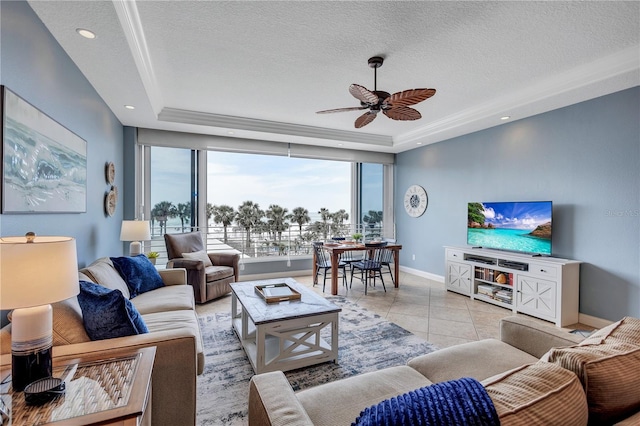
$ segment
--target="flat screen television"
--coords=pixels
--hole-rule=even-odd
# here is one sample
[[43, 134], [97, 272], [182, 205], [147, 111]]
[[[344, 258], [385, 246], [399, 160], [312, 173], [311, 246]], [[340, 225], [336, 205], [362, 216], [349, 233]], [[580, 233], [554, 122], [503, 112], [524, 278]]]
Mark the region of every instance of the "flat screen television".
[[552, 201], [533, 201], [529, 202], [468, 202], [467, 244], [476, 247], [488, 248], [535, 254], [550, 255], [552, 247]]

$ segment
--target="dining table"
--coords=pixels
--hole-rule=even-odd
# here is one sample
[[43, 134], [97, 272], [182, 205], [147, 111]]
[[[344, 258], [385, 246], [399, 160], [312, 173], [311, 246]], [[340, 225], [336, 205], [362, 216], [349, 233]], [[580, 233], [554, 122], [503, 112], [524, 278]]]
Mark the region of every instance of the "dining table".
[[[365, 251], [377, 248], [375, 244], [366, 244], [351, 242], [340, 242], [336, 243], [332, 242], [323, 243], [323, 249], [327, 251], [330, 255], [331, 261], [331, 295], [338, 295], [338, 268], [340, 256], [343, 253], [350, 251]], [[383, 247], [392, 251], [394, 262], [394, 274], [395, 280], [394, 285], [397, 289], [399, 286], [399, 253], [402, 248], [402, 244], [392, 243], [388, 243]], [[313, 259], [314, 271], [315, 271], [317, 260], [314, 252]], [[314, 273], [313, 284], [317, 285], [317, 274]]]

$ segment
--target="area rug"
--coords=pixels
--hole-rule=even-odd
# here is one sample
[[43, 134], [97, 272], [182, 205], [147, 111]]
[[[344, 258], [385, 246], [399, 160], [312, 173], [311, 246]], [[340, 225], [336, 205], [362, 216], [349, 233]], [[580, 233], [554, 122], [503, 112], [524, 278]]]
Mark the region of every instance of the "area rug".
[[[294, 390], [298, 390], [362, 373], [381, 369], [390, 366], [403, 365], [412, 357], [434, 351], [436, 347], [397, 325], [382, 318], [378, 315], [340, 296], [326, 297], [344, 310], [340, 313], [339, 332], [339, 363], [326, 363], [291, 371], [285, 373]], [[199, 317], [206, 359], [204, 374], [197, 377], [197, 425], [247, 425], [247, 414], [249, 381], [254, 373], [237, 337], [231, 327], [231, 320], [229, 312]]]

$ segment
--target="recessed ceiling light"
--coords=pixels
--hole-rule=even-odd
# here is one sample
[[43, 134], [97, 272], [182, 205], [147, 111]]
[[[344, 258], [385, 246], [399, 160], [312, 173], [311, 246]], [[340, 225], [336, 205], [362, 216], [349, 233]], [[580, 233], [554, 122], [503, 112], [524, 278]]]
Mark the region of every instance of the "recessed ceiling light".
[[76, 31], [78, 34], [88, 39], [94, 39], [96, 38], [96, 34], [89, 30], [81, 28], [77, 28]]
[[232, 135], [236, 134], [235, 133], [234, 131], [228, 131], [227, 134]]
[[510, 116], [503, 116], [499, 119], [503, 120], [507, 120], [511, 118]]
[[342, 143], [338, 143], [339, 148], [340, 147], [344, 145]]
[[134, 110], [135, 108], [135, 106], [129, 105], [124, 105], [125, 108], [130, 110]]
[[415, 144], [419, 145], [422, 145], [422, 142], [418, 142]]

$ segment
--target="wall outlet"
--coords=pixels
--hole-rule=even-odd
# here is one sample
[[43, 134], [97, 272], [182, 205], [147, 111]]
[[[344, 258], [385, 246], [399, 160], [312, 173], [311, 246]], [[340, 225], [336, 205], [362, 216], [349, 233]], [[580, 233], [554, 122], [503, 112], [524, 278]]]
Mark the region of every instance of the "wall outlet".
[[412, 260], [416, 261], [415, 260], [415, 254], [412, 255]]

